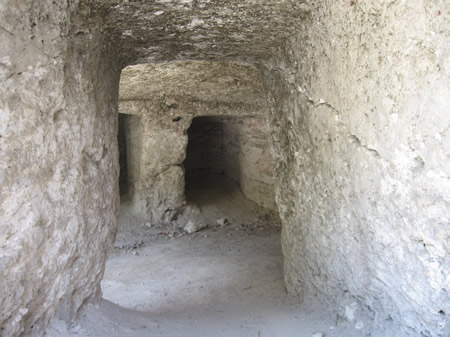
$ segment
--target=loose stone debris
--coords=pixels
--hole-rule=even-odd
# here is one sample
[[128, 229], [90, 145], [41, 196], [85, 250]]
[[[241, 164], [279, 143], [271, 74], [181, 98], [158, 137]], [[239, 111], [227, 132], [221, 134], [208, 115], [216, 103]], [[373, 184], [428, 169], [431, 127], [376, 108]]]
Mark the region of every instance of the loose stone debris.
[[187, 232], [185, 233], [191, 234], [202, 230], [208, 227], [208, 226], [204, 224], [200, 224], [192, 222], [193, 221], [188, 221], [184, 229]]
[[217, 220], [216, 223], [221, 226], [224, 226], [228, 224], [228, 223], [227, 219], [223, 218], [221, 218]]

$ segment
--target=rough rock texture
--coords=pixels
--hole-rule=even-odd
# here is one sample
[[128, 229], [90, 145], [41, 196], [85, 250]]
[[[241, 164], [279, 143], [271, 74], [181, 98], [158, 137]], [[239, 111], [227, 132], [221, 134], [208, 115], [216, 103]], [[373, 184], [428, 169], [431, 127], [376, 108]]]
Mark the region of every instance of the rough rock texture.
[[267, 58], [269, 54], [277, 50], [285, 37], [289, 36], [309, 13], [310, 8], [307, 0], [241, 0], [237, 1], [219, 0], [161, 0], [153, 1], [133, 0], [80, 0], [81, 4], [80, 16], [92, 26], [106, 33], [117, 45], [120, 56], [130, 64], [192, 59], [256, 61]]
[[142, 64], [128, 67], [123, 70], [120, 83], [120, 106], [124, 108], [137, 101], [155, 102], [154, 105], [160, 105], [160, 114], [169, 111], [175, 113], [178, 106], [177, 100], [201, 104], [224, 105], [242, 105], [250, 110], [246, 113], [265, 114], [261, 110], [266, 106], [264, 100], [264, 90], [259, 72], [252, 66], [238, 62], [177, 61], [173, 62], [150, 64]]
[[267, 125], [267, 119], [265, 116], [261, 118], [229, 119], [224, 125], [225, 171], [225, 175], [238, 182], [243, 194], [249, 199], [264, 207], [277, 211], [275, 200], [273, 172], [273, 162], [271, 154], [269, 140], [270, 136]]
[[[120, 87], [120, 113], [130, 114], [125, 126], [128, 159], [127, 170], [131, 191], [128, 196], [132, 199], [136, 212], [146, 216], [150, 222], [167, 223], [173, 219], [184, 205], [184, 165], [187, 170], [204, 169], [225, 174], [241, 184], [244, 194], [250, 199], [275, 210], [271, 156], [269, 150], [267, 125], [266, 121], [267, 111], [264, 101], [264, 92], [259, 75], [254, 67], [232, 62], [196, 62], [190, 61], [132, 66], [123, 70]], [[185, 162], [188, 140], [187, 132], [190, 127], [190, 148], [194, 149]], [[194, 117], [216, 115], [216, 117], [204, 117], [191, 124]], [[136, 119], [132, 127], [128, 119]], [[199, 126], [201, 120], [207, 122]]]
[[70, 321], [87, 298], [99, 296], [99, 283], [102, 278], [107, 249], [112, 245], [117, 214], [118, 191], [117, 184], [118, 171], [117, 156], [117, 87], [120, 72], [114, 58], [105, 56], [114, 54], [103, 41], [103, 37], [95, 33], [73, 36], [67, 24], [71, 14], [67, 5], [51, 1], [2, 1], [0, 3], [0, 82], [0, 212], [0, 336], [20, 336], [41, 331], [52, 317], [58, 315]]
[[450, 139], [449, 128], [450, 83], [449, 37], [449, 7], [444, 1], [369, 1], [329, 2], [325, 5], [316, 4], [303, 32], [286, 42], [284, 54], [262, 68], [269, 93], [277, 190], [277, 200], [284, 225], [282, 239], [285, 257], [285, 279], [290, 291], [301, 296], [317, 294], [333, 305], [342, 303], [357, 316], [363, 312], [372, 317], [377, 331], [399, 324], [403, 333], [422, 336], [448, 336], [449, 290]]
[[[445, 336], [449, 309], [449, 147], [449, 15], [448, 0], [262, 1], [250, 0], [234, 1], [162, 1], [88, 0], [61, 2], [46, 0], [0, 0], [0, 185], [0, 333], [5, 336], [27, 335], [32, 329], [41, 332], [54, 315], [66, 313], [66, 320], [71, 320], [84, 301], [96, 294], [115, 229], [118, 195], [117, 98], [120, 68], [132, 63], [195, 59], [246, 61], [255, 65], [262, 73], [268, 97], [278, 205], [282, 212], [286, 282], [290, 291], [299, 294], [321, 294], [322, 299], [333, 302], [346, 298], [341, 304], [347, 313], [364, 310], [373, 316], [375, 328], [391, 324], [412, 335]], [[188, 118], [175, 122], [178, 104], [186, 111], [204, 111], [206, 115], [223, 115], [229, 112], [259, 115], [265, 105], [249, 94], [244, 103], [217, 104], [208, 100], [187, 100], [182, 103], [161, 94], [157, 100], [125, 102], [129, 114], [157, 107], [155, 121], [140, 120], [142, 124], [164, 122], [172, 132], [187, 128]], [[168, 122], [162, 116], [174, 116]]]

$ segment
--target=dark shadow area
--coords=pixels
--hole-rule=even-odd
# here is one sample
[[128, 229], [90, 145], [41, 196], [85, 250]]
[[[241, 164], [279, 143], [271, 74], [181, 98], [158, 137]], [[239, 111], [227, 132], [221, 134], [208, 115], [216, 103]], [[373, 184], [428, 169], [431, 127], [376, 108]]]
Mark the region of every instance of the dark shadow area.
[[232, 131], [234, 124], [229, 122], [238, 120], [238, 118], [234, 118], [219, 116], [204, 116], [193, 119], [191, 126], [188, 130], [188, 144], [187, 148], [186, 159], [184, 163], [185, 171], [186, 200], [204, 204], [210, 204], [218, 201], [217, 198], [224, 198], [231, 197], [235, 188], [236, 182], [239, 186], [239, 173], [232, 174], [232, 171], [239, 171], [233, 167], [239, 168], [239, 160], [237, 146], [240, 137]]
[[119, 187], [120, 195], [122, 196], [128, 193], [129, 191], [128, 171], [127, 158], [126, 130], [125, 125], [125, 119], [129, 116], [122, 114], [118, 114], [118, 136], [119, 158], [120, 171], [119, 180]]
[[184, 165], [187, 174], [193, 174], [201, 172], [205, 172], [219, 174], [224, 174], [224, 153], [225, 149], [224, 138], [224, 124], [222, 120], [216, 117], [198, 117], [193, 119], [192, 123], [188, 131], [188, 143], [186, 157]]

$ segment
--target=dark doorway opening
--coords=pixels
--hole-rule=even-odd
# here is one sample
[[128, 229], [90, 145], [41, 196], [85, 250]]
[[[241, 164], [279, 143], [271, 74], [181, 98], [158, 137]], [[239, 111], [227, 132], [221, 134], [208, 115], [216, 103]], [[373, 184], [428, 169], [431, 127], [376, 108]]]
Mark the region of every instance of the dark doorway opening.
[[127, 160], [127, 144], [126, 137], [127, 139], [126, 130], [126, 121], [127, 115], [119, 113], [118, 118], [118, 136], [119, 158], [120, 173], [119, 178], [119, 188], [120, 196], [126, 195], [129, 191], [128, 169]]
[[217, 203], [226, 198], [230, 198], [235, 193], [240, 191], [239, 170], [239, 136], [236, 132], [235, 124], [239, 123], [239, 119], [235, 118], [219, 116], [204, 116], [193, 119], [191, 126], [188, 130], [188, 143], [186, 155], [186, 159], [184, 163], [185, 171], [185, 192], [187, 202], [193, 202], [200, 205], [206, 205]]
[[242, 193], [246, 198], [255, 202], [259, 205], [276, 211], [274, 198], [272, 164], [272, 160], [268, 140], [269, 136], [265, 119], [261, 117], [249, 116], [203, 116], [194, 118], [188, 132], [188, 143], [184, 165], [185, 169], [185, 193], [187, 202], [205, 203], [210, 204], [226, 198], [233, 198], [232, 191]]

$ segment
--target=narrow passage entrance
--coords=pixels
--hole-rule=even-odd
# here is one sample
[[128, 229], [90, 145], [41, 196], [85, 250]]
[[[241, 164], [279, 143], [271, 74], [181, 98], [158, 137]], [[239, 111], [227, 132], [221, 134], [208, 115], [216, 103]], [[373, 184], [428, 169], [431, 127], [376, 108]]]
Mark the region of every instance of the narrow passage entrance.
[[242, 194], [240, 186], [239, 163], [239, 134], [231, 130], [232, 126], [236, 123], [235, 119], [220, 117], [198, 117], [193, 119], [191, 126], [188, 131], [188, 143], [184, 165], [185, 169], [185, 190], [186, 200], [189, 205], [194, 205], [202, 208], [202, 215], [207, 217], [206, 221], [214, 221], [214, 214], [204, 214], [213, 209], [219, 212], [216, 217], [223, 218], [221, 213], [230, 212], [230, 206], [235, 198]]
[[[142, 218], [121, 215], [118, 238], [106, 266], [102, 287], [104, 298], [121, 307], [137, 311], [120, 329], [120, 333], [129, 336], [151, 336], [156, 335], [169, 337], [230, 336], [296, 336], [299, 327], [312, 333], [315, 326], [304, 327], [304, 322], [297, 317], [297, 301], [285, 293], [282, 272], [282, 256], [280, 244], [280, 224], [277, 212], [262, 205], [269, 205], [273, 194], [270, 157], [264, 120], [251, 117], [246, 118], [215, 116], [195, 118], [188, 130], [188, 142], [186, 158], [184, 162], [186, 182], [186, 209], [171, 225], [151, 225]], [[188, 234], [183, 227], [189, 222], [205, 225], [197, 231]], [[107, 310], [114, 312], [124, 310], [107, 303]], [[134, 331], [130, 324], [138, 324]], [[125, 139], [134, 139], [130, 134]]]
[[[274, 192], [272, 170], [272, 162], [269, 149], [267, 128], [264, 118], [248, 117], [207, 116], [194, 118], [188, 132], [188, 143], [186, 157], [184, 164], [186, 181], [186, 202], [198, 203], [206, 206], [214, 204], [231, 202], [237, 197], [236, 193], [240, 193], [258, 205], [271, 210], [276, 210], [274, 198]], [[245, 212], [245, 208], [240, 211]]]
[[[258, 100], [244, 107], [249, 111], [239, 113], [228, 107], [215, 110], [216, 115], [206, 116], [211, 105], [205, 103], [200, 117], [197, 108], [194, 113], [189, 107], [196, 106], [179, 98], [166, 99], [151, 105], [156, 111], [143, 110], [142, 115], [120, 116], [119, 131], [121, 178], [121, 210], [116, 241], [109, 257], [101, 286], [104, 299], [101, 318], [95, 310], [88, 322], [96, 322], [88, 328], [91, 335], [100, 337], [139, 336], [188, 337], [286, 337], [311, 336], [319, 330], [328, 329], [335, 320], [326, 311], [318, 310], [313, 311], [306, 301], [301, 307], [296, 299], [286, 294], [283, 278], [283, 260], [280, 241], [281, 226], [275, 202], [271, 155], [268, 142], [269, 136], [263, 107], [258, 108]], [[242, 87], [230, 86], [237, 89], [236, 97], [242, 95]], [[162, 217], [169, 208], [174, 217]], [[190, 222], [195, 228], [191, 231], [185, 230]], [[149, 94], [144, 97], [149, 100], [155, 95]]]

